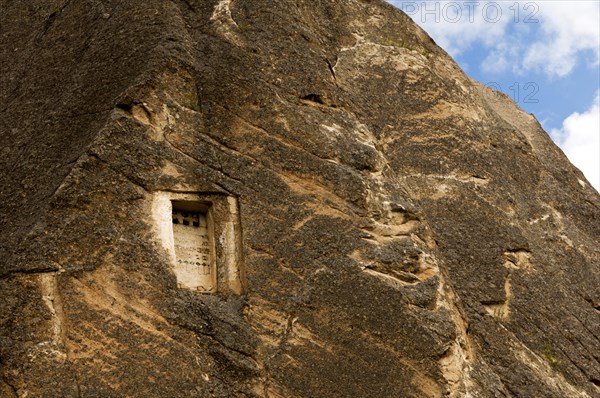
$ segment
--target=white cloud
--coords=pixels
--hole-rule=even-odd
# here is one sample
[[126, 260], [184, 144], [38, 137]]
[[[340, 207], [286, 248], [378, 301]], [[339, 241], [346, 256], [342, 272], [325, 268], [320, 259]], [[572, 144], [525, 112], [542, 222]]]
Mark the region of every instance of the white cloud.
[[575, 112], [565, 119], [561, 129], [554, 129], [551, 134], [559, 144], [572, 163], [582, 171], [590, 183], [600, 192], [600, 90], [596, 95], [594, 102], [587, 111], [580, 113]]
[[510, 4], [491, 1], [402, 1], [388, 1], [406, 12], [411, 18], [428, 32], [441, 47], [454, 57], [458, 57], [462, 53], [480, 41], [487, 47], [491, 47], [502, 38], [506, 31], [511, 18], [506, 16], [505, 6]]
[[562, 77], [569, 74], [584, 55], [591, 55], [595, 66], [600, 62], [600, 2], [580, 0], [576, 1], [556, 1], [552, 0], [540, 1], [418, 1], [390, 0], [389, 2], [404, 10], [408, 14], [434, 38], [438, 44], [456, 58], [475, 45], [482, 46], [490, 51], [481, 66], [483, 71], [498, 73], [509, 71], [520, 73], [531, 71], [541, 71], [550, 76]]
[[593, 55], [595, 65], [600, 59], [600, 2], [594, 1], [539, 1], [540, 7], [539, 13], [541, 38], [530, 45], [524, 55], [522, 65], [526, 70], [533, 69], [541, 69], [549, 75], [565, 76], [571, 72], [578, 60], [578, 54], [589, 52]]
[[[483, 72], [490, 74], [499, 74], [510, 70], [518, 74], [519, 69], [515, 64], [514, 60], [518, 55], [520, 48], [518, 44], [509, 44], [504, 41], [500, 41], [495, 47], [491, 49], [486, 57], [481, 64], [480, 67]], [[514, 42], [519, 42], [515, 40]]]

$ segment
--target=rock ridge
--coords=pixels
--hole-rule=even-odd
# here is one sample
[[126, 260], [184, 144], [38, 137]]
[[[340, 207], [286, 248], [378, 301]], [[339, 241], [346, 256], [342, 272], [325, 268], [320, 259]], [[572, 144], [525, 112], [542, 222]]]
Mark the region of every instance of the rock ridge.
[[[534, 117], [520, 110], [509, 98], [469, 79], [446, 53], [403, 13], [383, 1], [347, 0], [341, 1], [149, 0], [144, 2], [55, 0], [22, 2], [0, 0], [3, 15], [0, 27], [0, 133], [4, 142], [0, 180], [0, 392], [3, 397], [532, 397], [600, 397], [600, 196], [548, 137]], [[184, 247], [189, 241], [173, 239], [171, 212], [178, 205], [182, 223], [191, 213], [206, 226], [201, 248]], [[177, 267], [191, 259], [215, 273], [214, 294], [182, 288], [179, 278], [191, 270]]]

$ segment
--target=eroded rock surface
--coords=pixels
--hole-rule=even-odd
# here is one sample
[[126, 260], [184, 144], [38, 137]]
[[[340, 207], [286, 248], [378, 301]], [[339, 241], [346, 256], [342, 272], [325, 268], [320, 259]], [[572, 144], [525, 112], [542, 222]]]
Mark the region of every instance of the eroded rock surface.
[[[600, 397], [600, 197], [550, 140], [537, 121], [502, 95], [471, 81], [441, 49], [403, 13], [380, 1], [279, 0], [1, 1], [0, 48], [0, 127], [2, 146], [0, 185], [0, 392], [3, 397], [575, 397]], [[201, 197], [190, 221], [202, 219], [204, 250], [186, 258], [217, 265], [216, 294], [189, 290], [174, 273], [177, 250], [170, 250], [169, 207], [157, 206], [165, 198]]]

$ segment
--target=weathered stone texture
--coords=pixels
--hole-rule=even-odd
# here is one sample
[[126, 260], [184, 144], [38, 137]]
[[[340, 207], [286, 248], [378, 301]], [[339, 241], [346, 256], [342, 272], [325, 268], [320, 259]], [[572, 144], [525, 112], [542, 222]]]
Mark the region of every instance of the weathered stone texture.
[[[2, 138], [0, 188], [0, 392], [3, 397], [532, 397], [600, 397], [600, 197], [549, 138], [536, 121], [504, 96], [470, 80], [440, 48], [404, 14], [381, 1], [117, 0], [0, 1], [0, 134]], [[179, 192], [235, 198], [228, 225], [214, 228], [216, 247], [238, 272], [217, 274], [230, 287], [209, 295], [179, 288], [153, 212], [157, 194]]]

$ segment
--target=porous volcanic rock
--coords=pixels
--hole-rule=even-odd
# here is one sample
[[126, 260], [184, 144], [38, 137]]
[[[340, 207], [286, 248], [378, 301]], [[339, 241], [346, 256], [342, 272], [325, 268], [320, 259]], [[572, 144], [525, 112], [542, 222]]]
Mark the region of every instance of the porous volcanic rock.
[[[407, 15], [380, 0], [143, 0], [0, 0], [0, 163], [0, 394], [6, 398], [61, 397], [376, 397], [512, 397], [563, 398], [600, 396], [600, 196], [548, 137], [536, 120], [501, 94], [472, 81]], [[170, 200], [197, 198], [198, 214], [207, 214], [206, 240], [217, 280], [215, 293], [196, 292], [181, 285], [172, 246]]]

